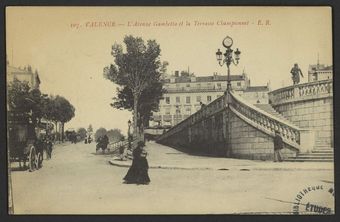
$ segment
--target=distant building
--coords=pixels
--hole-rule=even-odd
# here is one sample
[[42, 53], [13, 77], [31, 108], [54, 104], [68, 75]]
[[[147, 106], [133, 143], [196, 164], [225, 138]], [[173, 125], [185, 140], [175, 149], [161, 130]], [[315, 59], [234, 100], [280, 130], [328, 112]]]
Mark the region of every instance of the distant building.
[[[150, 126], [156, 126], [167, 127], [174, 126], [200, 109], [202, 105], [206, 105], [223, 95], [227, 87], [227, 75], [219, 75], [215, 73], [211, 76], [196, 76], [187, 72], [182, 72], [180, 73], [176, 70], [175, 75], [169, 75], [164, 77], [164, 87], [166, 91], [160, 103], [158, 112], [154, 112], [150, 122]], [[254, 87], [250, 86], [250, 81], [245, 73], [238, 75], [231, 75], [231, 88], [252, 103], [268, 103], [268, 98], [269, 86], [260, 86]]]
[[333, 77], [333, 66], [327, 66], [323, 64], [317, 64], [315, 65], [309, 65], [308, 74], [308, 82], [320, 81], [323, 80], [332, 79]]
[[7, 70], [6, 68], [7, 74], [7, 82], [10, 82], [16, 79], [20, 81], [27, 81], [29, 85], [32, 89], [39, 89], [40, 83], [40, 79], [37, 71], [36, 70], [33, 74], [31, 66], [29, 66], [22, 68], [18, 67], [10, 66], [8, 62], [7, 63]]

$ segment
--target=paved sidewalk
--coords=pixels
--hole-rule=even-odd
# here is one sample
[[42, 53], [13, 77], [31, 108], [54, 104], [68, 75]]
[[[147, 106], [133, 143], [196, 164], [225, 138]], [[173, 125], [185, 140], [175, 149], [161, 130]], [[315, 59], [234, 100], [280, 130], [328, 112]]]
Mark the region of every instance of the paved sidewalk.
[[[184, 153], [173, 148], [152, 142], [148, 142], [146, 145], [146, 149], [148, 153], [147, 157], [150, 168], [171, 169], [206, 170], [326, 170], [333, 171], [334, 167], [334, 163], [320, 162], [278, 162], [254, 160], [250, 160], [227, 158], [212, 157], [191, 155]], [[113, 166], [126, 167], [130, 167], [132, 160], [121, 161], [118, 157], [114, 157], [109, 161]]]

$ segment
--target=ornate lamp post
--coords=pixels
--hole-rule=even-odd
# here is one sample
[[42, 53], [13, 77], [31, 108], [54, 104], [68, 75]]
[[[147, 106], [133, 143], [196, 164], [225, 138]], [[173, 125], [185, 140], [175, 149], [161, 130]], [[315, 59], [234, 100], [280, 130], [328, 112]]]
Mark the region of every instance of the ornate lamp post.
[[[232, 63], [236, 66], [238, 65], [241, 53], [238, 48], [237, 48], [235, 52], [231, 48], [231, 47], [233, 44], [233, 40], [231, 37], [227, 36], [222, 42], [223, 45], [226, 49], [225, 53], [223, 55], [219, 48], [218, 51], [216, 53], [216, 57], [218, 62], [220, 66], [223, 66], [225, 63], [227, 66], [228, 75], [227, 80], [227, 91], [231, 90], [230, 68], [230, 64], [232, 64]], [[233, 57], [233, 52], [234, 52], [234, 56]], [[223, 57], [224, 55], [224, 59]]]
[[128, 130], [127, 135], [128, 133], [128, 138], [130, 141], [131, 133], [130, 131], [131, 127], [131, 122], [132, 121], [128, 120]]
[[[227, 65], [227, 89], [225, 93], [227, 100], [227, 104], [229, 107], [231, 100], [230, 102], [230, 97], [229, 93], [231, 90], [230, 68], [230, 66], [232, 63], [236, 66], [238, 65], [241, 53], [237, 47], [235, 53], [234, 50], [230, 48], [233, 44], [233, 39], [228, 36], [223, 39], [222, 44], [226, 49], [225, 53], [222, 53], [219, 48], [216, 54], [216, 58], [220, 66]], [[231, 129], [231, 122], [230, 109], [225, 116], [224, 114], [224, 118], [226, 119], [227, 130], [226, 143], [226, 151], [227, 149], [226, 156], [228, 157], [232, 154], [231, 147], [231, 135], [230, 137]]]
[[132, 137], [131, 133], [130, 129], [131, 131], [131, 122], [132, 121], [128, 120], [128, 133], [127, 131], [128, 137], [128, 148], [131, 149], [131, 144], [132, 140], [131, 136]]

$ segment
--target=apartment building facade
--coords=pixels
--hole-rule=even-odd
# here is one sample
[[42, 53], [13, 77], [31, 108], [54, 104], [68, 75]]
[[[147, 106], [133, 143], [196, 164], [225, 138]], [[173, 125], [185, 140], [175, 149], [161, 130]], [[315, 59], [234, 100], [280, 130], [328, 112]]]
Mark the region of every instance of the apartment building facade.
[[319, 64], [319, 63], [315, 65], [309, 65], [308, 74], [308, 82], [311, 82], [324, 80], [333, 79], [333, 66], [327, 66], [323, 64]]
[[[175, 75], [169, 76], [164, 79], [164, 88], [167, 90], [159, 104], [159, 112], [154, 112], [150, 122], [151, 127], [159, 126], [162, 127], [170, 127], [177, 124], [197, 111], [203, 106], [208, 104], [224, 94], [227, 87], [227, 76], [223, 75], [219, 75], [216, 73], [210, 76], [195, 76], [194, 74], [182, 73], [181, 75], [175, 71]], [[231, 85], [232, 89], [253, 103], [268, 103], [268, 98], [269, 86], [251, 87], [249, 79], [245, 73], [238, 75], [231, 75]]]
[[29, 85], [31, 89], [39, 89], [40, 83], [41, 83], [38, 72], [37, 71], [33, 72], [31, 66], [23, 67], [25, 68], [11, 66], [7, 61], [7, 68], [6, 66], [7, 76], [7, 82], [11, 82], [15, 79], [16, 79], [23, 82], [25, 81], [28, 82]]

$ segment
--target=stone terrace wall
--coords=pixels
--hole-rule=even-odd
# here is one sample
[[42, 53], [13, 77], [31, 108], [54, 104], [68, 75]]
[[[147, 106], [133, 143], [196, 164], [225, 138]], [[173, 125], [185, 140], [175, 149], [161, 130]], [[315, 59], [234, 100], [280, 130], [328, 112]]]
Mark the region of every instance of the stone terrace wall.
[[311, 128], [315, 130], [315, 141], [316, 145], [333, 147], [334, 140], [333, 139], [333, 98], [323, 98], [325, 99], [311, 100], [301, 101], [273, 106], [275, 109], [292, 122], [298, 126], [302, 128]]
[[[264, 160], [273, 160], [274, 154], [274, 150], [273, 137], [269, 135], [264, 133], [252, 126], [242, 120], [231, 112], [231, 157], [239, 158], [243, 159]], [[287, 146], [281, 151], [284, 158], [292, 157], [296, 157], [296, 152], [288, 148]]]
[[226, 133], [225, 110], [214, 114], [211, 116], [204, 118], [182, 128], [174, 134], [166, 137], [159, 141], [162, 144], [170, 146], [179, 148], [183, 148], [190, 152], [195, 153], [201, 153], [213, 155], [218, 156], [227, 156], [226, 139]]
[[307, 128], [315, 130], [315, 147], [334, 147], [333, 130], [333, 95], [332, 86], [333, 88], [332, 80], [327, 80], [325, 81], [321, 81], [297, 85], [284, 88], [270, 92], [269, 97], [274, 108], [286, 118], [301, 128]]

